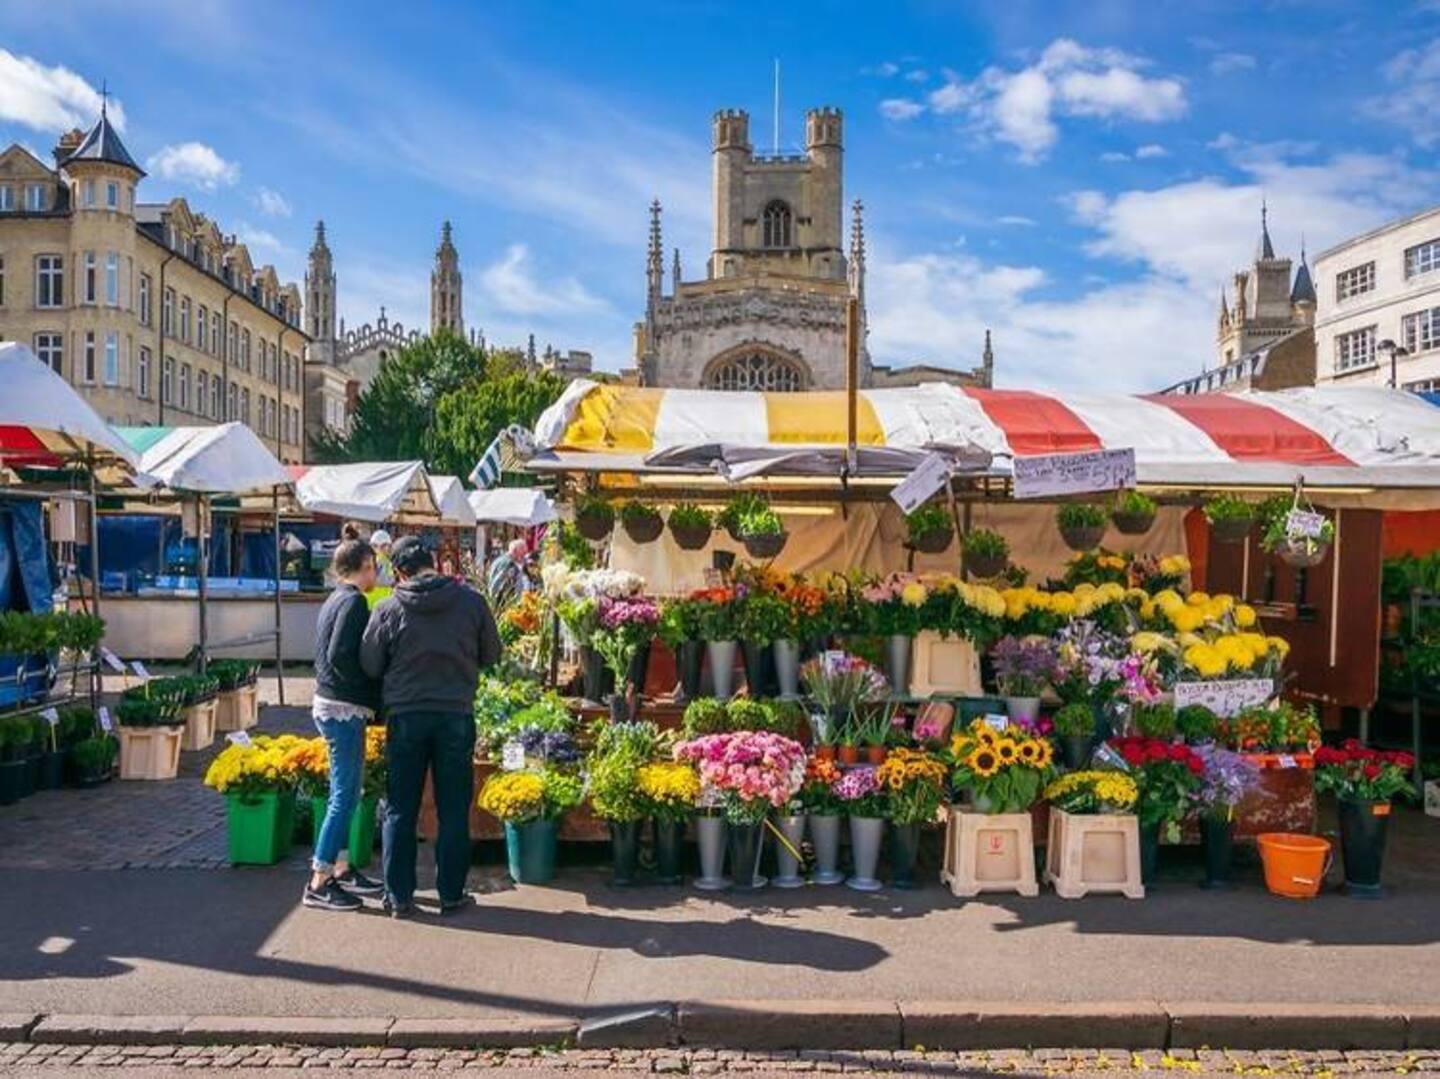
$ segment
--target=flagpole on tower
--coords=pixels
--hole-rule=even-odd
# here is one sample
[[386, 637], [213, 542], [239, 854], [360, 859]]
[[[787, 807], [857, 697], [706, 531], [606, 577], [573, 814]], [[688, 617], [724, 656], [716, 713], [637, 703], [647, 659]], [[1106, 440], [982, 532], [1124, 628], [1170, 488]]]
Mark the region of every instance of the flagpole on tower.
[[780, 152], [780, 62], [777, 56], [774, 60], [773, 124], [773, 155], [778, 156]]

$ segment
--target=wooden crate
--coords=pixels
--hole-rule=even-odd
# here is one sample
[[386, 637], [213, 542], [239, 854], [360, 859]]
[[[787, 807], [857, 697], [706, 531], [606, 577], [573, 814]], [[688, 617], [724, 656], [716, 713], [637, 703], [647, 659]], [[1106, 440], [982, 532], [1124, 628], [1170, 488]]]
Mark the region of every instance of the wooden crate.
[[910, 694], [917, 697], [936, 695], [979, 696], [983, 694], [978, 653], [970, 641], [955, 636], [947, 637], [932, 631], [919, 633], [914, 639], [912, 653]]
[[1045, 876], [1062, 898], [1082, 898], [1093, 893], [1117, 893], [1133, 899], [1144, 898], [1140, 867], [1138, 820], [1134, 815], [1075, 815], [1051, 807]]
[[258, 723], [258, 697], [257, 686], [253, 683], [218, 693], [216, 700], [216, 731], [223, 732], [246, 730], [255, 727]]
[[186, 751], [196, 751], [208, 748], [213, 744], [216, 736], [217, 708], [217, 698], [212, 698], [185, 708], [181, 714], [184, 724], [181, 748]]
[[966, 812], [952, 806], [948, 813], [941, 878], [957, 897], [972, 897], [983, 892], [1015, 892], [1026, 897], [1039, 895], [1035, 867], [1032, 817], [1029, 812], [994, 815]]
[[117, 730], [120, 744], [119, 755], [120, 779], [125, 780], [159, 780], [174, 779], [177, 774], [184, 727], [133, 727], [119, 726]]

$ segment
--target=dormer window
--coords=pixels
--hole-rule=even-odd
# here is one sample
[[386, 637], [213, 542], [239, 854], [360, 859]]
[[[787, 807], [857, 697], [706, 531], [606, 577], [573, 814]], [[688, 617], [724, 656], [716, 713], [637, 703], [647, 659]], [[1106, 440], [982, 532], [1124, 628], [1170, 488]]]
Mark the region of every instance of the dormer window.
[[119, 209], [120, 203], [120, 187], [117, 181], [109, 181], [106, 185], [106, 208], [114, 210]]
[[789, 206], [781, 200], [773, 200], [764, 208], [762, 220], [762, 245], [767, 248], [787, 248], [792, 246], [792, 215]]

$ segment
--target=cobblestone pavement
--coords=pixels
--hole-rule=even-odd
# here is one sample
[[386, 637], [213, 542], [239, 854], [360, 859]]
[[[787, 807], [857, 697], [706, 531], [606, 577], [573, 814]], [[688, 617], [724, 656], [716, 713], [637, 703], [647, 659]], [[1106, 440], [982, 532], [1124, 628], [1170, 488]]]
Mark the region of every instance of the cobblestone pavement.
[[695, 1075], [744, 1073], [754, 1076], [799, 1073], [923, 1074], [961, 1076], [1049, 1076], [1067, 1074], [1167, 1073], [1200, 1076], [1330, 1076], [1399, 1075], [1440, 1072], [1440, 1052], [1238, 1051], [1015, 1050], [964, 1052], [854, 1051], [748, 1052], [704, 1049], [610, 1050], [340, 1048], [277, 1046], [95, 1046], [0, 1043], [0, 1073], [59, 1069], [145, 1069], [159, 1075], [192, 1069], [364, 1069], [567, 1073], [579, 1071], [613, 1071]]

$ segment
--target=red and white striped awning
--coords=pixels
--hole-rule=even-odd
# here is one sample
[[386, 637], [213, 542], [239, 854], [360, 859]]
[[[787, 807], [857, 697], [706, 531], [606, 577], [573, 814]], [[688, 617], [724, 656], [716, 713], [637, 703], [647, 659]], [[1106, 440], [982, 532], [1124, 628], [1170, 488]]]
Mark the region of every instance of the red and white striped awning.
[[[1288, 486], [1301, 476], [1308, 487], [1440, 490], [1440, 409], [1418, 395], [1388, 389], [1329, 387], [1200, 396], [1051, 394], [1019, 390], [964, 389], [946, 384], [860, 391], [857, 425], [862, 474], [903, 475], [930, 451], [945, 452], [977, 474], [1008, 476], [1014, 457], [1106, 449], [1134, 449], [1140, 483], [1160, 487]], [[847, 440], [846, 400], [844, 392], [786, 394], [720, 392], [602, 385], [580, 380], [540, 417], [535, 430], [540, 451], [530, 467], [542, 470], [714, 472], [718, 463], [754, 462], [766, 458], [803, 475], [833, 471]]]

